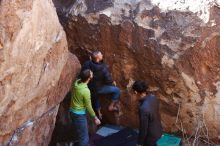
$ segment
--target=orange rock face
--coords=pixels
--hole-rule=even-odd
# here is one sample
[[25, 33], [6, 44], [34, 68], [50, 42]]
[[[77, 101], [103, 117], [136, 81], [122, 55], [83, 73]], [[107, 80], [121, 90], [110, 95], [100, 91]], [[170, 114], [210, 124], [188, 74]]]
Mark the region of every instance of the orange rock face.
[[[76, 54], [82, 62], [85, 61], [85, 57], [89, 51], [98, 49], [104, 53], [105, 61], [108, 64], [113, 76], [122, 92], [121, 100], [124, 114], [120, 119], [120, 124], [134, 127], [138, 127], [137, 112], [137, 99], [130, 90], [131, 85], [134, 80], [140, 79], [148, 81], [151, 91], [159, 97], [161, 102], [161, 114], [163, 127], [166, 132], [177, 132], [181, 131], [186, 134], [198, 136], [199, 135], [204, 138], [219, 141], [220, 133], [220, 109], [219, 103], [220, 95], [220, 44], [219, 46], [220, 38], [220, 12], [219, 5], [204, 5], [204, 9], [208, 9], [208, 17], [205, 15], [198, 15], [191, 7], [183, 11], [178, 8], [174, 10], [167, 9], [165, 12], [161, 4], [156, 5], [151, 1], [113, 1], [108, 0], [104, 1], [90, 1], [84, 0], [78, 1], [74, 1], [65, 7], [65, 1], [54, 0], [62, 23], [67, 34], [68, 42], [70, 51]], [[104, 111], [107, 121], [116, 122], [109, 112]], [[106, 99], [103, 102], [103, 109], [105, 109]]]
[[68, 91], [72, 81], [80, 67], [78, 59], [68, 51], [66, 36], [61, 25], [60, 24], [52, 0], [35, 0], [31, 1], [27, 0], [21, 1], [15, 1], [1, 0], [0, 5], [0, 146], [9, 145], [48, 145], [54, 126], [59, 104], [63, 99]]

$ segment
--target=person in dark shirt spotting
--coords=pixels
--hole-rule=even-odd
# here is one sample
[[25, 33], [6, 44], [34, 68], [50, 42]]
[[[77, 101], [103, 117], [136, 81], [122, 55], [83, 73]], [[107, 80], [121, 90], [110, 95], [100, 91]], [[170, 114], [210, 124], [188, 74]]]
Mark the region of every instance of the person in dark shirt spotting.
[[139, 130], [138, 141], [136, 146], [157, 146], [156, 141], [161, 137], [162, 133], [162, 129], [159, 111], [159, 101], [156, 96], [148, 94], [147, 91], [148, 85], [143, 81], [135, 81], [133, 85], [132, 84], [132, 88], [136, 94], [137, 94], [140, 99], [139, 100]]

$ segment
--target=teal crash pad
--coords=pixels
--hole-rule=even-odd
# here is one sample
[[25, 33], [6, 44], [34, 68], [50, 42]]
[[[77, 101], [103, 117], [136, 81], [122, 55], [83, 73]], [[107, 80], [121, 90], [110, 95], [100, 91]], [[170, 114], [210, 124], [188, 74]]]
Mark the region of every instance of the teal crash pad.
[[163, 134], [161, 138], [157, 141], [157, 145], [160, 146], [180, 146], [181, 140], [182, 139], [173, 135], [167, 134]]

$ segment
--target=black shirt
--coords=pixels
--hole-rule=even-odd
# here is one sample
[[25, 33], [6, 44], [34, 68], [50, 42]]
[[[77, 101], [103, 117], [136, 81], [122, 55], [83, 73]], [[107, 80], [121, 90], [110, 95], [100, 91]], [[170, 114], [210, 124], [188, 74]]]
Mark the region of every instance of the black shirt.
[[90, 82], [89, 84], [89, 88], [92, 90], [97, 90], [98, 88], [103, 86], [104, 85], [112, 85], [113, 79], [112, 81], [112, 77], [110, 73], [106, 64], [102, 62], [98, 63], [97, 63], [93, 61], [90, 60], [85, 62], [82, 68], [82, 70], [89, 69], [93, 72], [93, 78]]

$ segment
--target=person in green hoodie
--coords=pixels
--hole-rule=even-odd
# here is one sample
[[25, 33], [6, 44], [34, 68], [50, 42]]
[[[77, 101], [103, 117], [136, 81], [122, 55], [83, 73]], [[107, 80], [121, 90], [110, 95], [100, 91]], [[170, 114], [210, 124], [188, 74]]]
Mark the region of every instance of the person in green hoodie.
[[89, 89], [87, 85], [92, 78], [93, 78], [93, 74], [91, 70], [90, 69], [86, 69], [80, 73], [80, 79], [77, 79], [74, 83], [72, 87], [73, 93], [72, 91], [70, 108], [71, 116], [73, 123], [76, 128], [76, 132], [78, 136], [79, 140], [79, 146], [90, 146], [89, 141], [88, 129], [86, 113], [87, 111], [94, 120], [95, 124], [97, 124], [97, 125], [101, 124], [100, 120], [97, 117], [92, 107], [91, 100], [91, 94]]

